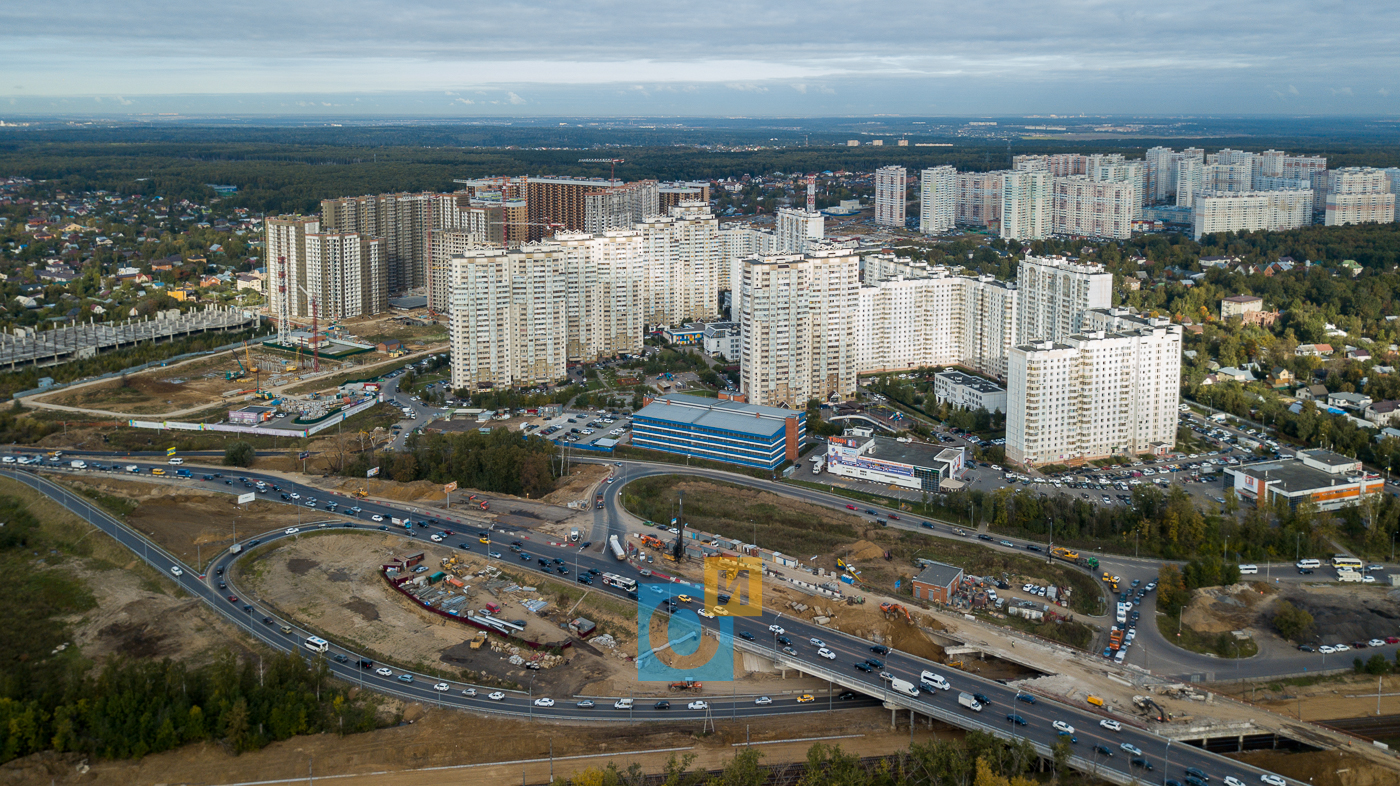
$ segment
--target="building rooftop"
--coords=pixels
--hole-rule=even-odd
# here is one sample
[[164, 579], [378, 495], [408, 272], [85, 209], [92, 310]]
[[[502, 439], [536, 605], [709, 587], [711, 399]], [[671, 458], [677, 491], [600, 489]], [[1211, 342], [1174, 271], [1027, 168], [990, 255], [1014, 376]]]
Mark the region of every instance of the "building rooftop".
[[1304, 456], [1312, 462], [1332, 467], [1345, 467], [1357, 464], [1356, 459], [1320, 448], [1317, 449], [1299, 451], [1300, 456]]
[[1256, 478], [1288, 494], [1296, 494], [1337, 485], [1344, 485], [1349, 482], [1346, 476], [1330, 473], [1308, 466], [1296, 461], [1284, 461], [1258, 464], [1241, 467], [1236, 471]]
[[1261, 297], [1245, 295], [1230, 296], [1222, 300], [1226, 302], [1241, 303], [1263, 302]]
[[947, 587], [954, 583], [961, 575], [963, 571], [961, 567], [937, 562], [930, 562], [913, 580], [924, 584]]
[[1005, 392], [1003, 388], [988, 380], [959, 371], [950, 370], [937, 373], [936, 377], [947, 379], [955, 384], [972, 388], [980, 392], [987, 393]]
[[804, 417], [806, 412], [800, 411], [678, 394], [673, 394], [655, 399], [634, 415], [634, 421], [651, 419], [765, 437], [770, 437], [784, 430], [787, 417]]
[[421, 308], [427, 307], [427, 296], [406, 296], [402, 297], [389, 298], [389, 303], [392, 308], [406, 310]]
[[875, 441], [875, 445], [864, 453], [865, 457], [880, 459], [893, 462], [903, 463], [925, 468], [934, 468], [937, 464], [955, 461], [959, 449], [913, 442], [905, 443], [889, 437], [870, 437]]

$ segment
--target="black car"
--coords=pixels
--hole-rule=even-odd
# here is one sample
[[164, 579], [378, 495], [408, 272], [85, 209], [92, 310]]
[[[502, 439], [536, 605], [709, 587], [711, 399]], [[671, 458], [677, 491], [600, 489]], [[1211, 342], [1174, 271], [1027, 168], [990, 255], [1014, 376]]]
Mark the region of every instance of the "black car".
[[628, 598], [634, 600], [639, 600], [639, 595], [635, 590], [633, 591], [629, 591], [626, 593]]
[[586, 574], [582, 574], [577, 577], [576, 581], [581, 584], [590, 585], [593, 583], [591, 577]]
[[532, 557], [526, 552], [522, 551], [519, 556], [520, 560], [528, 562]]
[[1021, 716], [1017, 714], [1008, 714], [1006, 717], [1008, 721], [1013, 723], [1019, 726], [1023, 726], [1027, 725], [1026, 720]]
[[887, 655], [890, 648], [884, 645], [877, 644], [872, 646], [868, 649], [873, 653], [881, 655]]
[[1134, 757], [1130, 760], [1130, 764], [1135, 767], [1143, 768], [1147, 771], [1153, 771], [1154, 769], [1153, 765], [1147, 759], [1140, 757]]
[[1305, 652], [1313, 652], [1315, 651], [1313, 647], [1309, 645], [1305, 644], [1300, 644], [1298, 647], [1299, 650]]
[[218, 588], [221, 590], [226, 589], [226, 583], [223, 581], [219, 581], [218, 584]]
[[857, 699], [857, 695], [854, 691], [846, 690], [837, 696], [837, 700], [844, 700], [842, 701]]
[[560, 575], [566, 575], [570, 573], [569, 568], [562, 566], [556, 566], [555, 571]]
[[348, 656], [342, 653], [338, 653], [333, 656], [334, 660], [339, 663], [344, 663], [348, 662]]
[[548, 568], [550, 566], [550, 562], [544, 558], [538, 558], [537, 563], [542, 567]]
[[738, 635], [742, 638], [746, 640], [751, 641], [755, 640], [755, 636], [751, 633], [747, 631], [740, 631]]
[[1102, 744], [1094, 746], [1094, 751], [1099, 754], [1109, 757], [1113, 757], [1113, 751]]
[[787, 636], [783, 635], [779, 635], [777, 638], [777, 642], [781, 645], [786, 646], [791, 646], [792, 644], [791, 640]]
[[665, 700], [656, 702], [654, 706], [654, 710], [669, 710], [671, 705], [669, 701]]
[[581, 544], [580, 549], [586, 549], [592, 546], [592, 542], [591, 541], [586, 541]]
[[565, 564], [563, 560], [559, 558], [553, 558], [552, 562], [556, 565], [563, 565]]
[[884, 662], [876, 658], [867, 658], [865, 662], [867, 664], [874, 668], [883, 668]]
[[459, 548], [465, 550], [470, 550], [471, 546], [468, 542], [463, 542], [459, 544]]
[[251, 548], [260, 544], [260, 539], [254, 539], [249, 541], [247, 545], [248, 548]]
[[1196, 779], [1200, 781], [1208, 783], [1211, 778], [1202, 771], [1193, 767], [1187, 767], [1184, 771], [1187, 777]]
[[993, 703], [991, 699], [984, 694], [980, 693], [975, 693], [974, 698], [981, 704], [985, 706]]
[[1018, 693], [1015, 698], [1019, 701], [1033, 705], [1037, 703], [1037, 699], [1034, 695], [1026, 693]]
[[982, 533], [977, 536], [979, 540], [990, 541], [994, 540], [989, 534]]
[[263, 624], [268, 625], [274, 624], [272, 618], [265, 616], [262, 620]]
[[857, 662], [853, 665], [855, 669], [862, 671], [866, 673], [871, 673], [873, 670], [871, 666], [864, 662]]
[[1301, 575], [1309, 575], [1314, 573], [1313, 569], [1307, 568], [1300, 568], [1297, 572]]
[[362, 658], [357, 661], [357, 665], [362, 669], [370, 669], [374, 664], [373, 660]]
[[1027, 550], [1030, 550], [1036, 552], [1040, 552], [1043, 550], [1038, 545], [1032, 544], [1027, 544], [1026, 546]]
[[600, 571], [595, 568], [588, 568], [587, 573], [591, 576], [596, 576], [600, 575]]

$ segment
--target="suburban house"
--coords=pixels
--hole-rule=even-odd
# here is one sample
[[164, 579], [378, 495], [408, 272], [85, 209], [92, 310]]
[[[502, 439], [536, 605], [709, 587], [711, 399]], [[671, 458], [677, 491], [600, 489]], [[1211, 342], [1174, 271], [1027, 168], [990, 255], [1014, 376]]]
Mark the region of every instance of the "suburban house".
[[1364, 411], [1364, 418], [1380, 427], [1388, 427], [1400, 417], [1400, 401], [1386, 400], [1387, 401], [1374, 402], [1366, 407]]
[[1333, 348], [1328, 344], [1299, 344], [1295, 350], [1295, 355], [1301, 357], [1305, 356], [1320, 357], [1332, 354]]
[[1303, 401], [1320, 401], [1325, 402], [1328, 396], [1328, 390], [1323, 384], [1314, 384], [1300, 388], [1296, 394], [1296, 398]]
[[1295, 378], [1293, 374], [1288, 368], [1277, 366], [1271, 370], [1270, 377], [1273, 387], [1278, 388], [1288, 387], [1295, 383]]
[[1327, 394], [1327, 403], [1329, 407], [1357, 410], [1363, 410], [1372, 403], [1372, 399], [1362, 394], [1347, 392], [1335, 392]]

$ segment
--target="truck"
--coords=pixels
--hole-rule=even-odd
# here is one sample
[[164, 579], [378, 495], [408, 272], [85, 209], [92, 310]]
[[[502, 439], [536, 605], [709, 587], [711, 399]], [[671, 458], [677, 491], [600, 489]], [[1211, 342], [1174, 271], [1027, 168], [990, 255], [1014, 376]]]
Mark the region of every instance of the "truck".
[[983, 707], [981, 703], [977, 701], [971, 693], [961, 692], [958, 696], [958, 704], [963, 707], [975, 712], [981, 712]]
[[76, 469], [86, 469], [87, 465], [85, 461], [79, 460], [73, 460], [70, 464], [71, 468]]
[[230, 554], [237, 555], [243, 550], [243, 546], [240, 544], [234, 544], [229, 548]]
[[622, 561], [626, 559], [626, 553], [620, 544], [617, 536], [612, 534], [609, 538], [609, 545], [612, 552], [617, 560]]
[[1090, 570], [1097, 570], [1099, 567], [1099, 560], [1095, 557], [1090, 557], [1082, 556], [1075, 560], [1075, 564]]
[[596, 494], [595, 499], [595, 509], [603, 509], [604, 505], [604, 496], [601, 492]]
[[640, 539], [644, 545], [657, 550], [664, 550], [666, 544], [660, 538], [648, 533], [640, 533]]
[[915, 697], [919, 696], [919, 689], [912, 683], [898, 678], [894, 678], [889, 681], [891, 689], [904, 694], [908, 696]]
[[1117, 651], [1122, 647], [1123, 633], [1121, 629], [1115, 627], [1110, 633], [1110, 649]]
[[816, 475], [820, 474], [823, 468], [823, 459], [820, 457], [818, 457], [814, 460], [813, 465], [812, 474]]

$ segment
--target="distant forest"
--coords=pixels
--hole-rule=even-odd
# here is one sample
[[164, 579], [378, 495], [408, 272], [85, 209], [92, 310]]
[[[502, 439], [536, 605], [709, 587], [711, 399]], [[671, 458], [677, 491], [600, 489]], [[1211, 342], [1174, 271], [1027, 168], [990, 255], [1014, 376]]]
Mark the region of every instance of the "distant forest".
[[[126, 126], [42, 129], [0, 129], [0, 174], [46, 180], [55, 188], [72, 191], [95, 189], [205, 202], [216, 195], [206, 184], [236, 185], [240, 192], [224, 199], [225, 204], [270, 213], [317, 211], [320, 199], [370, 193], [454, 189], [453, 179], [502, 174], [608, 176], [608, 165], [577, 163], [580, 158], [624, 158], [616, 173], [620, 179], [689, 180], [834, 170], [866, 171], [893, 163], [915, 170], [946, 163], [968, 171], [1007, 168], [1012, 155], [1031, 153], [1117, 151], [1134, 158], [1155, 144], [1260, 150], [1272, 147], [1298, 153], [1327, 155], [1330, 166], [1400, 166], [1400, 147], [1393, 134], [1216, 137], [1203, 139], [1014, 140], [947, 138], [954, 147], [890, 147], [901, 131], [891, 130], [885, 147], [846, 147], [833, 144], [857, 132], [825, 130], [808, 133], [792, 128], [570, 128], [445, 125], [334, 127], [318, 126]], [[756, 149], [715, 151], [697, 145], [750, 145]]]

